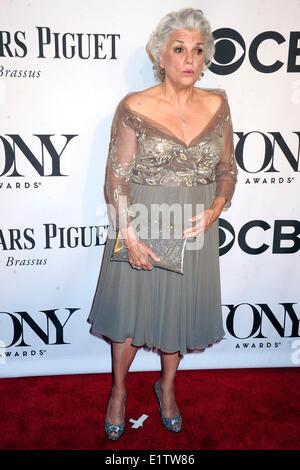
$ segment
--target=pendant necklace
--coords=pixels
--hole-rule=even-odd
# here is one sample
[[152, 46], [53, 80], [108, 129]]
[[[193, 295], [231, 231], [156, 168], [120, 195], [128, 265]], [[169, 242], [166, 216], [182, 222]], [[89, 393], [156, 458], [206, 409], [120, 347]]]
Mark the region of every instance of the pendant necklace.
[[178, 110], [177, 112], [169, 99], [166, 100], [170, 103], [170, 104], [174, 110], [175, 113], [180, 117], [182, 126], [186, 126], [187, 124], [187, 123], [184, 118], [183, 116], [183, 112], [178, 113]]
[[179, 116], [182, 122], [182, 125], [185, 126], [186, 124], [186, 122], [183, 118], [183, 113], [178, 113]]
[[183, 117], [183, 112], [178, 113], [174, 108], [171, 102], [168, 100], [174, 110], [176, 114], [180, 117], [182, 126], [186, 126], [187, 124], [187, 123]]

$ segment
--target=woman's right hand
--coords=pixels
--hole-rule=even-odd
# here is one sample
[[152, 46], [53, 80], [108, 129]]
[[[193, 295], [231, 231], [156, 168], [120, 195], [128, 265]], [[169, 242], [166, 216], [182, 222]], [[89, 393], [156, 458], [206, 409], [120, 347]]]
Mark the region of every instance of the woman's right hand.
[[156, 261], [161, 261], [158, 257], [153, 251], [147, 244], [140, 240], [132, 246], [128, 248], [128, 258], [129, 262], [133, 268], [147, 270], [151, 270], [155, 267], [150, 263], [148, 256], [150, 256]]

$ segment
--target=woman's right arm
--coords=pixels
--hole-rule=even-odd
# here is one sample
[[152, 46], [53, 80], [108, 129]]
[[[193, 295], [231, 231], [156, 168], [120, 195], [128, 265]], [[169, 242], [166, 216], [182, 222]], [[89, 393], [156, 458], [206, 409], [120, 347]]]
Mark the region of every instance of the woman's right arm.
[[112, 123], [110, 146], [107, 162], [107, 181], [105, 186], [107, 191], [109, 202], [108, 216], [111, 224], [116, 231], [121, 230], [126, 247], [133, 244], [128, 250], [128, 259], [133, 268], [138, 267], [144, 269], [151, 270], [153, 266], [148, 259], [149, 255], [158, 262], [159, 259], [147, 244], [143, 242], [133, 243], [138, 239], [132, 222], [135, 216], [134, 212], [131, 208], [132, 202], [130, 196], [130, 182], [133, 169], [135, 165], [135, 156], [137, 148], [137, 139], [134, 126], [131, 121], [130, 116], [126, 111], [123, 99], [117, 106]]
[[136, 239], [135, 230], [131, 223], [134, 218], [134, 214], [130, 207], [132, 203], [130, 197], [130, 181], [135, 161], [135, 154], [137, 147], [137, 139], [134, 128], [130, 122], [129, 116], [124, 108], [123, 99], [117, 106], [113, 119], [111, 129], [111, 135], [107, 165], [107, 177], [106, 188], [109, 201], [109, 208], [108, 213], [111, 224], [116, 231], [121, 230], [126, 245], [131, 244]]

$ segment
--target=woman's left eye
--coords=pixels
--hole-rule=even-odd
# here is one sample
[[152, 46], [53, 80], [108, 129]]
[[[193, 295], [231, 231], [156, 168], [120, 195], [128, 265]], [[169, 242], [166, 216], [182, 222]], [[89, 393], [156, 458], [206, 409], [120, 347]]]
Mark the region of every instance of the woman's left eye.
[[196, 53], [199, 55], [204, 51], [200, 48], [198, 49], [196, 49]]

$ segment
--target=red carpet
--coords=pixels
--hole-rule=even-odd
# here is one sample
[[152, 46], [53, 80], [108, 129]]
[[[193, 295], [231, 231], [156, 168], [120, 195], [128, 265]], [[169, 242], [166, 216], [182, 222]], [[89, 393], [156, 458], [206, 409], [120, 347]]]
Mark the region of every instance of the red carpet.
[[[104, 420], [111, 383], [111, 374], [100, 374], [12, 378], [0, 380], [1, 405], [0, 436], [0, 449], [5, 450], [81, 450], [114, 449], [203, 450], [299, 450], [300, 420], [300, 403], [299, 398], [300, 376], [298, 368], [250, 369], [187, 371], [178, 371], [176, 379], [176, 399], [183, 418], [183, 431], [178, 434], [172, 434], [163, 428], [158, 410], [158, 405], [152, 388], [160, 372], [130, 372], [127, 381], [126, 429], [121, 439], [116, 442], [109, 441], [104, 434]], [[137, 419], [143, 414], [149, 415], [141, 428], [133, 429], [129, 419]]]

